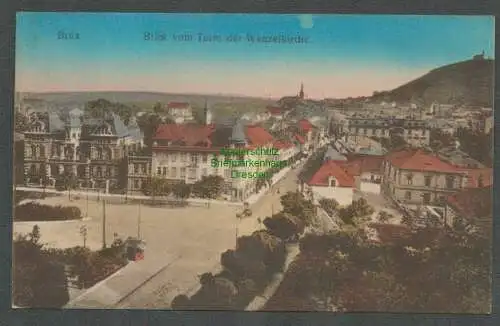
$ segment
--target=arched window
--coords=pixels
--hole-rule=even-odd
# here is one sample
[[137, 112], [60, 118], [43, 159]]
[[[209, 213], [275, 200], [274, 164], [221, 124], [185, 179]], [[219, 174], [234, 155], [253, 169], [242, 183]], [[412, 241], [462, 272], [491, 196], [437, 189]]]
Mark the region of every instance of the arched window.
[[97, 154], [97, 159], [102, 160], [103, 158], [103, 149], [100, 147], [99, 146], [96, 150]]
[[102, 169], [99, 165], [96, 169], [97, 178], [98, 177], [102, 177]]

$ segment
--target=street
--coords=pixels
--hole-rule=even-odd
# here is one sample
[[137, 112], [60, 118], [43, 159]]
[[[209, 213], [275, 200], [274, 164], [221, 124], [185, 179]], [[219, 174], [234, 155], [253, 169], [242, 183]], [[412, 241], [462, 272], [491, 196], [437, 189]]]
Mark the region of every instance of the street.
[[[201, 227], [196, 235], [183, 235], [182, 232], [177, 232], [182, 239], [179, 243], [175, 243], [176, 249], [175, 254], [181, 256], [166, 269], [146, 283], [116, 306], [116, 308], [139, 308], [162, 309], [169, 308], [173, 298], [179, 294], [184, 294], [196, 288], [199, 284], [198, 276], [206, 272], [216, 273], [220, 268], [220, 256], [225, 250], [234, 248], [236, 237], [236, 229], [237, 221], [235, 211], [230, 221], [224, 220], [225, 225], [219, 225], [215, 228]], [[271, 215], [273, 210], [277, 213], [281, 208], [279, 197], [288, 191], [295, 191], [298, 170], [292, 170], [273, 187], [269, 193], [265, 195], [251, 207], [253, 213], [251, 217], [243, 218], [238, 224], [238, 236], [247, 235], [261, 228], [257, 220], [260, 216], [262, 220], [266, 217]], [[212, 219], [217, 214], [212, 205], [210, 209], [205, 210], [205, 217]], [[151, 254], [147, 253], [146, 259], [151, 259]], [[275, 192], [279, 187], [280, 193]]]

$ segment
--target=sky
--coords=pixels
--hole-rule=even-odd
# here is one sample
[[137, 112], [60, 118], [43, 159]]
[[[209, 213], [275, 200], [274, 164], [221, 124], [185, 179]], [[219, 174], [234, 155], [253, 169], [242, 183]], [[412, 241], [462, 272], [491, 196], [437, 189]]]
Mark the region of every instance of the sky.
[[[16, 35], [16, 91], [27, 92], [100, 91], [145, 91], [152, 92], [242, 95], [272, 98], [297, 94], [302, 82], [307, 98], [338, 98], [370, 95], [375, 91], [390, 90], [424, 74], [430, 70], [440, 66], [466, 60], [484, 50], [487, 57], [494, 57], [494, 17], [488, 16], [331, 15], [219, 14], [103, 13], [55, 13], [26, 12], [17, 14]], [[299, 37], [308, 41], [299, 43], [251, 43], [247, 35]], [[200, 42], [199, 35], [218, 35], [221, 40]], [[145, 33], [163, 36], [164, 40], [145, 40]], [[178, 38], [185, 35], [192, 35], [192, 40]], [[240, 42], [233, 41], [237, 36], [241, 37]], [[60, 39], [62, 33], [68, 37]]]

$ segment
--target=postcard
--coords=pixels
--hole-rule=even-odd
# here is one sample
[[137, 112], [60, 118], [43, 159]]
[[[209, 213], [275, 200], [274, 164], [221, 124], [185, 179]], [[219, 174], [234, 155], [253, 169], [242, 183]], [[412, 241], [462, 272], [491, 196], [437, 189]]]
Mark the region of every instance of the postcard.
[[491, 279], [493, 151], [494, 18], [489, 16], [325, 15], [18, 12], [16, 25], [15, 106], [15, 143], [12, 306], [16, 308], [64, 308], [200, 310], [465, 313], [491, 313]]

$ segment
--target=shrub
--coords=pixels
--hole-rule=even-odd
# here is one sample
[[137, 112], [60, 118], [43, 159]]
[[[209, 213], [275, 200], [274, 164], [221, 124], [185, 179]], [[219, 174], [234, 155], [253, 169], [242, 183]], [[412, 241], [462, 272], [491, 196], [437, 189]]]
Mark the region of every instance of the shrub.
[[171, 303], [171, 308], [174, 310], [188, 310], [190, 307], [190, 298], [183, 294], [176, 296]]
[[43, 221], [66, 220], [79, 219], [81, 216], [81, 211], [78, 207], [74, 206], [53, 206], [41, 204], [34, 202], [30, 202], [20, 205], [16, 205], [14, 216], [15, 220], [22, 221]]
[[338, 209], [339, 204], [335, 199], [321, 198], [319, 201], [320, 206], [331, 216], [332, 216], [335, 214], [337, 207]]
[[280, 213], [268, 218], [266, 218], [263, 223], [269, 231], [272, 234], [276, 236], [285, 241], [296, 238], [298, 235], [303, 233], [305, 228], [305, 223], [298, 218], [289, 214], [284, 213]]
[[19, 236], [13, 243], [13, 303], [18, 306], [25, 307], [52, 308], [57, 308], [62, 306], [68, 302], [69, 296], [64, 266], [55, 259], [43, 252], [43, 245], [38, 243], [39, 236], [34, 236], [35, 229], [29, 236]]

